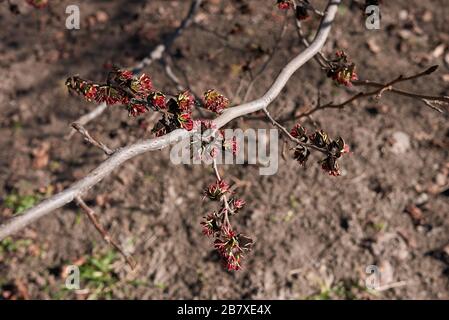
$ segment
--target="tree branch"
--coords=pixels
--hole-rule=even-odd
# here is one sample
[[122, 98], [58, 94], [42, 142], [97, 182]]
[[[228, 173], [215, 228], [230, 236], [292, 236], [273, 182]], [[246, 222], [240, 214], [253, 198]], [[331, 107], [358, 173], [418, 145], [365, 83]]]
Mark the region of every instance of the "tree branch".
[[108, 156], [112, 155], [115, 151], [106, 146], [105, 144], [100, 141], [99, 141], [92, 137], [86, 129], [80, 124], [75, 122], [76, 123], [72, 123], [72, 127], [82, 135], [86, 141], [99, 148]]
[[[0, 240], [15, 233], [20, 230], [26, 227], [35, 221], [51, 213], [80, 196], [99, 182], [126, 161], [143, 153], [164, 148], [174, 143], [190, 137], [195, 131], [187, 131], [183, 129], [177, 129], [164, 136], [152, 139], [141, 141], [126, 147], [118, 149], [115, 153], [101, 164], [84, 178], [76, 182], [67, 189], [47, 199], [20, 215], [11, 219], [4, 224], [0, 226]], [[302, 66], [316, 55], [324, 45], [329, 35], [334, 18], [341, 0], [330, 0], [327, 9], [319, 27], [317, 35], [308, 48], [307, 48], [288, 63], [282, 70], [266, 93], [260, 98], [244, 104], [227, 109], [224, 113], [213, 121], [216, 127], [221, 128], [229, 122], [236, 118], [264, 109], [278, 96], [293, 74]]]
[[323, 105], [321, 105], [319, 101], [316, 106], [310, 110], [299, 115], [298, 118], [308, 117], [309, 116], [320, 110], [327, 109], [342, 109], [347, 105], [356, 100], [363, 98], [374, 96], [379, 99], [382, 94], [388, 91], [397, 94], [402, 95], [421, 100], [429, 107], [440, 112], [444, 112], [430, 103], [432, 102], [449, 103], [449, 97], [443, 96], [435, 96], [423, 95], [405, 91], [394, 88], [393, 85], [403, 82], [410, 81], [425, 76], [429, 75], [437, 70], [437, 66], [433, 66], [421, 72], [411, 76], [405, 77], [401, 75], [395, 79], [385, 84], [364, 80], [366, 81], [353, 81], [354, 86], [367, 86], [376, 88], [375, 90], [367, 92], [359, 92], [341, 103], [330, 102]]
[[105, 242], [114, 247], [126, 260], [129, 266], [134, 269], [137, 264], [133, 258], [129, 255], [125, 253], [123, 249], [119, 246], [109, 234], [103, 227], [100, 223], [96, 214], [95, 211], [88, 206], [80, 196], [75, 197], [75, 201], [78, 205], [86, 214], [89, 219], [97, 230], [102, 236]]

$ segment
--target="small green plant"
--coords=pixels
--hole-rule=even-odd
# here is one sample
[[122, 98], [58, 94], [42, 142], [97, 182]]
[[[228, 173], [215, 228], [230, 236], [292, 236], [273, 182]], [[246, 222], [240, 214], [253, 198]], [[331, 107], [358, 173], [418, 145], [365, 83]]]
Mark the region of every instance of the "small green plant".
[[19, 214], [32, 207], [39, 201], [41, 197], [38, 195], [21, 195], [14, 193], [9, 195], [4, 199], [4, 206], [14, 211], [14, 214]]
[[351, 300], [360, 299], [361, 296], [365, 296], [369, 292], [364, 288], [357, 283], [353, 281], [346, 281], [344, 282], [340, 282], [332, 285], [324, 284], [320, 285], [320, 291], [317, 293], [306, 297], [307, 300], [329, 300], [338, 299]]
[[4, 254], [5, 253], [9, 253], [18, 251], [21, 248], [28, 247], [32, 242], [32, 240], [28, 239], [24, 239], [14, 240], [10, 237], [8, 237], [1, 241], [0, 242], [0, 255]]
[[93, 291], [89, 298], [107, 298], [111, 297], [111, 288], [120, 280], [113, 270], [113, 264], [117, 259], [117, 254], [111, 250], [99, 256], [89, 258], [84, 264], [80, 266], [80, 276], [81, 282], [93, 290]]

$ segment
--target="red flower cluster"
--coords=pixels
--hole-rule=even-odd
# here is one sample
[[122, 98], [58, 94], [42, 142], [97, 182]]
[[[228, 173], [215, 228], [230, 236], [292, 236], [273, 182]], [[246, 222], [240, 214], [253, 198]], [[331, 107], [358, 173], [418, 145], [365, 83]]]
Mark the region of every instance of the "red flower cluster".
[[135, 77], [131, 71], [125, 70], [115, 70], [109, 74], [107, 84], [97, 84], [84, 80], [77, 76], [69, 78], [66, 82], [68, 88], [84, 96], [86, 100], [101, 103], [105, 102], [109, 105], [120, 104], [125, 105], [130, 115], [135, 116], [145, 113], [149, 110], [147, 99], [153, 93], [152, 82], [146, 74], [142, 74], [139, 78]]
[[195, 99], [192, 94], [187, 91], [183, 91], [185, 92], [180, 93], [177, 98], [177, 103], [179, 108], [182, 112], [186, 112], [190, 113], [195, 103]]
[[358, 80], [358, 77], [355, 70], [356, 70], [355, 64], [350, 62], [345, 52], [340, 50], [336, 52], [336, 58], [330, 62], [330, 66], [327, 70], [327, 76], [335, 81], [336, 84], [341, 84], [351, 88], [352, 85], [352, 81]]
[[231, 229], [227, 227], [222, 228], [221, 236], [217, 238], [214, 242], [214, 247], [219, 253], [223, 259], [226, 267], [229, 271], [233, 270], [236, 271], [241, 269], [241, 260], [243, 256], [243, 250], [240, 245], [239, 236]]
[[189, 131], [191, 131], [193, 128], [193, 121], [191, 117], [191, 113], [187, 112], [181, 114], [179, 114], [177, 118], [181, 128], [183, 128]]
[[231, 192], [229, 186], [224, 180], [218, 180], [203, 191], [204, 197], [216, 201], [221, 201], [221, 207], [218, 212], [214, 212], [204, 217], [201, 223], [203, 228], [202, 233], [207, 236], [215, 236], [214, 247], [222, 258], [228, 270], [237, 270], [241, 269], [241, 261], [244, 251], [250, 251], [253, 242], [250, 238], [236, 233], [232, 228], [229, 221], [229, 217], [235, 214], [244, 207], [245, 203], [243, 199], [236, 198], [228, 200], [225, 195]]
[[277, 0], [277, 3], [278, 9], [283, 10], [287, 10], [294, 6], [291, 0]]
[[220, 228], [217, 224], [217, 213], [215, 212], [211, 214], [210, 214], [203, 218], [205, 220], [200, 223], [203, 227], [202, 233], [207, 236], [210, 236], [215, 234], [219, 232]]
[[165, 95], [161, 92], [155, 91], [157, 92], [153, 92], [148, 96], [147, 101], [152, 105], [154, 109], [158, 110], [162, 110], [167, 108]]
[[48, 4], [48, 0], [27, 0], [27, 3], [36, 8], [39, 9], [46, 7]]
[[206, 198], [216, 201], [220, 200], [223, 195], [229, 192], [230, 192], [230, 187], [228, 183], [226, 181], [222, 180], [217, 180], [216, 182], [210, 185], [204, 190], [203, 195], [204, 195], [203, 199]]
[[309, 148], [300, 143], [309, 143], [323, 150], [327, 156], [323, 160], [319, 161], [323, 170], [324, 170], [334, 177], [340, 175], [339, 165], [337, 161], [343, 154], [349, 152], [349, 147], [340, 136], [332, 141], [324, 130], [316, 131], [312, 135], [307, 135], [306, 129], [299, 124], [296, 124], [290, 133], [294, 137], [300, 141], [294, 151], [294, 157], [301, 165], [305, 166], [310, 155], [310, 151]]
[[157, 111], [162, 113], [162, 117], [152, 130], [158, 137], [179, 128], [185, 129], [189, 131], [193, 129], [192, 109], [195, 104], [195, 99], [193, 95], [187, 91], [180, 93], [176, 98], [172, 98], [167, 101], [166, 97], [162, 92], [154, 90], [151, 79], [145, 74], [136, 77], [131, 71], [116, 69], [108, 74], [107, 84], [98, 84], [84, 80], [77, 76], [67, 79], [66, 84], [69, 89], [83, 96], [89, 101], [94, 101], [98, 103], [107, 103], [108, 105], [121, 104], [125, 106], [130, 116], [137, 116], [145, 113], [150, 110]]
[[176, 101], [176, 110], [171, 110], [177, 114], [177, 119], [181, 128], [183, 128], [189, 131], [193, 129], [194, 124], [191, 116], [193, 107], [195, 103], [195, 99], [192, 94], [186, 91], [179, 94]]
[[229, 100], [221, 94], [219, 93], [215, 90], [209, 90], [204, 93], [204, 100], [206, 109], [216, 113], [221, 114], [226, 107], [228, 106], [229, 102]]

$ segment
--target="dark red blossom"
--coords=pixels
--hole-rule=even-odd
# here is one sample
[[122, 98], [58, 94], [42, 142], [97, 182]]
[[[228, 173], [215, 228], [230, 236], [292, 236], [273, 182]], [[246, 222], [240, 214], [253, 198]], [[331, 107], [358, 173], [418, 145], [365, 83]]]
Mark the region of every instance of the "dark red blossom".
[[218, 91], [211, 89], [213, 90], [209, 90], [204, 93], [204, 102], [206, 109], [216, 113], [221, 114], [226, 107], [227, 109], [228, 103], [229, 105], [229, 100], [221, 94], [217, 92]]
[[179, 115], [178, 116], [177, 118], [181, 128], [188, 130], [186, 131], [191, 131], [193, 128], [193, 121], [190, 113], [183, 113]]
[[226, 268], [230, 271], [236, 271], [241, 269], [241, 260], [242, 260], [244, 251], [250, 250], [253, 242], [252, 239], [248, 238], [237, 233], [227, 226], [223, 226], [221, 232], [220, 237], [217, 238], [214, 243], [214, 246], [222, 258], [225, 264]]
[[139, 115], [143, 114], [147, 112], [147, 109], [145, 105], [136, 103], [137, 104], [130, 104], [127, 106], [127, 110], [128, 110], [130, 116], [134, 116], [135, 117]]
[[142, 74], [139, 79], [139, 88], [137, 91], [140, 93], [144, 93], [142, 94], [149, 93], [152, 89], [152, 82], [150, 78], [145, 74]]
[[343, 85], [350, 87], [352, 86], [352, 81], [358, 80], [358, 77], [356, 73], [356, 69], [355, 64], [349, 61], [348, 57], [344, 51], [340, 50], [336, 52], [336, 58], [330, 62], [330, 66], [327, 70], [327, 76], [333, 79], [336, 84]]
[[164, 94], [160, 92], [154, 92], [150, 94], [147, 99], [150, 104], [157, 110], [162, 110], [167, 108], [166, 102], [166, 98]]
[[215, 212], [211, 214], [210, 214], [205, 217], [203, 217], [203, 222], [202, 220], [201, 224], [203, 227], [202, 233], [207, 236], [209, 236], [213, 235], [221, 230], [221, 229], [218, 225], [216, 213]]
[[298, 123], [291, 129], [290, 134], [294, 137], [304, 142], [307, 141], [307, 130], [302, 125]]
[[233, 199], [232, 204], [233, 209], [238, 210], [242, 209], [243, 207], [246, 203], [243, 199]]
[[132, 71], [126, 70], [118, 70], [118, 78], [123, 81], [127, 81], [132, 79], [134, 75]]
[[96, 85], [90, 85], [85, 92], [84, 97], [87, 99], [85, 100], [91, 101], [96, 100], [96, 99], [98, 92], [98, 86]]
[[293, 5], [292, 1], [290, 0], [277, 0], [277, 5], [279, 9], [284, 10], [290, 9]]
[[99, 86], [95, 99], [96, 102], [99, 103], [105, 102], [108, 105], [112, 105], [118, 103], [121, 99], [120, 93], [114, 88], [113, 88], [109, 86]]
[[177, 98], [177, 101], [179, 109], [184, 112], [190, 112], [195, 102], [195, 100], [193, 96], [190, 92], [186, 91], [180, 93]]
[[210, 185], [204, 190], [203, 195], [204, 193], [204, 198], [208, 198], [212, 200], [220, 200], [221, 196], [228, 192], [229, 192], [230, 188], [229, 184], [226, 181], [222, 180], [217, 180], [216, 182]]
[[339, 165], [335, 157], [331, 156], [328, 156], [320, 162], [321, 164], [322, 169], [327, 172], [328, 172], [329, 175], [334, 176], [339, 176], [340, 174]]

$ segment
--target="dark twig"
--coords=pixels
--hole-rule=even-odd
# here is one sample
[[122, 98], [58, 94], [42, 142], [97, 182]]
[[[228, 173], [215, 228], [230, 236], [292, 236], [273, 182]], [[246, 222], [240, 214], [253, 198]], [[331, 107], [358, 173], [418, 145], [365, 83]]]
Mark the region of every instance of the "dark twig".
[[[301, 21], [294, 15], [295, 24], [297, 33], [300, 40], [301, 40], [305, 47], [309, 47], [310, 45], [303, 31]], [[325, 68], [329, 66], [329, 61], [324, 55], [321, 51], [313, 58], [315, 59], [322, 68]], [[298, 5], [296, 1], [293, 1], [293, 2], [295, 13]], [[319, 15], [323, 13], [317, 11]], [[304, 0], [300, 2], [304, 3]]]
[[[231, 226], [229, 218], [229, 213], [232, 213], [232, 209], [229, 206], [228, 200], [226, 196], [227, 195], [222, 195], [221, 200], [224, 206], [225, 210], [223, 210], [223, 223], [229, 227]], [[222, 181], [221, 177], [218, 170], [217, 163], [216, 159], [214, 157], [213, 162], [213, 166], [214, 172], [218, 181]]]
[[429, 96], [405, 91], [394, 88], [393, 85], [403, 82], [413, 80], [433, 73], [437, 68], [437, 66], [432, 66], [424, 71], [408, 77], [400, 76], [386, 84], [382, 84], [377, 82], [367, 81], [353, 81], [354, 86], [368, 86], [375, 87], [378, 89], [367, 92], [359, 92], [343, 102], [336, 104], [332, 102], [322, 105], [318, 102], [316, 107], [299, 115], [298, 118], [307, 117], [320, 110], [327, 109], [342, 109], [347, 105], [356, 100], [367, 97], [374, 96], [378, 99], [380, 98], [382, 94], [388, 91], [397, 94], [402, 95], [421, 100], [428, 106], [435, 110], [441, 112], [443, 111], [430, 103], [435, 102], [449, 103], [449, 97], [443, 96]]
[[96, 214], [94, 210], [89, 207], [80, 196], [75, 197], [75, 201], [78, 205], [86, 214], [97, 230], [102, 236], [105, 242], [114, 247], [126, 260], [129, 266], [133, 269], [135, 268], [137, 264], [135, 260], [130, 255], [126, 254], [124, 250], [117, 244], [100, 223]]
[[304, 142], [292, 136], [290, 132], [283, 126], [272, 117], [266, 108], [264, 108], [263, 111], [267, 117], [272, 123], [272, 124], [280, 129], [289, 139], [297, 144], [316, 150], [327, 155], [329, 154], [329, 151], [323, 148], [318, 147], [313, 144]]
[[92, 137], [86, 129], [80, 124], [75, 122], [71, 126], [83, 136], [85, 140], [104, 151], [105, 154], [109, 156], [113, 154], [114, 154], [115, 151], [106, 146], [105, 144], [99, 141]]

